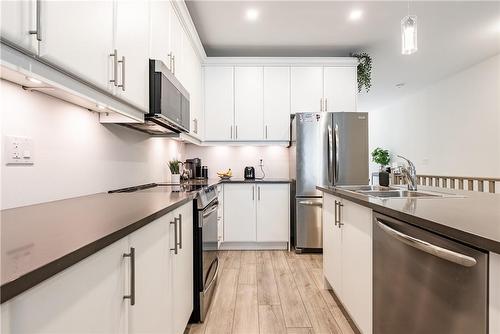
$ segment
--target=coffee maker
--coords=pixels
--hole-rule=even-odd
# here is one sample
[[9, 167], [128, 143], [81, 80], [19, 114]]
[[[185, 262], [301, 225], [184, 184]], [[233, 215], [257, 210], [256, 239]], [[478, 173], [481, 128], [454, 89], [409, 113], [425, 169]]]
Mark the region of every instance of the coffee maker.
[[197, 158], [192, 158], [194, 159], [187, 159], [184, 163], [184, 169], [188, 175], [189, 179], [197, 179], [202, 178], [202, 170], [201, 159]]

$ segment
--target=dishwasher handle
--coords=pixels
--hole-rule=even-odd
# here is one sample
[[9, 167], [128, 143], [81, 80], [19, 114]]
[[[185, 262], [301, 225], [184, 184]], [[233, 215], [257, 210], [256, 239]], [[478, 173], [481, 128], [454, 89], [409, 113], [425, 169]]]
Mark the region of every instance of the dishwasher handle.
[[398, 231], [388, 226], [379, 220], [377, 218], [377, 223], [380, 228], [389, 235], [402, 242], [410, 246], [445, 260], [467, 267], [471, 267], [477, 264], [477, 260], [472, 257], [459, 253], [440, 247], [419, 239], [409, 236]]

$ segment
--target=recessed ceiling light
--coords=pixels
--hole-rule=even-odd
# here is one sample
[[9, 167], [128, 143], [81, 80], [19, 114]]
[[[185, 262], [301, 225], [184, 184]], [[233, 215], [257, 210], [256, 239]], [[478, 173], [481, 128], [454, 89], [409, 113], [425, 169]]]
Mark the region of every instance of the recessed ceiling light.
[[253, 21], [257, 20], [259, 16], [259, 12], [255, 9], [248, 9], [245, 15], [247, 20], [252, 21]]
[[363, 12], [361, 10], [355, 9], [357, 10], [352, 10], [349, 15], [349, 20], [353, 21], [357, 21], [362, 18]]
[[26, 77], [27, 80], [33, 83], [37, 84], [41, 84], [43, 82], [39, 80], [31, 77]]

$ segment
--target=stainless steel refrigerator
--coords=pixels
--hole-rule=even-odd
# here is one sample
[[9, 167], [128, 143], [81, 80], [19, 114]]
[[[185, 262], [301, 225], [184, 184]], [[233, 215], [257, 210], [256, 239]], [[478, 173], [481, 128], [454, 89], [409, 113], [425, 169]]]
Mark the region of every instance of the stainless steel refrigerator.
[[356, 185], [369, 183], [368, 156], [368, 114], [360, 112], [305, 112], [296, 114], [292, 121], [290, 156], [290, 176], [295, 182], [295, 206], [294, 232], [296, 252], [322, 250], [322, 193], [316, 189], [317, 185], [333, 186], [338, 185]]

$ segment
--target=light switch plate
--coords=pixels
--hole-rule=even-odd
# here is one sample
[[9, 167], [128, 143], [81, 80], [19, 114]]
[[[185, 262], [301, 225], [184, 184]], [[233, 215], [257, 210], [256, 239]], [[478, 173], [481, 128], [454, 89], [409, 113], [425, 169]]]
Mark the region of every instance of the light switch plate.
[[34, 143], [32, 138], [12, 136], [5, 136], [4, 145], [4, 155], [3, 159], [7, 165], [30, 165], [34, 164]]

